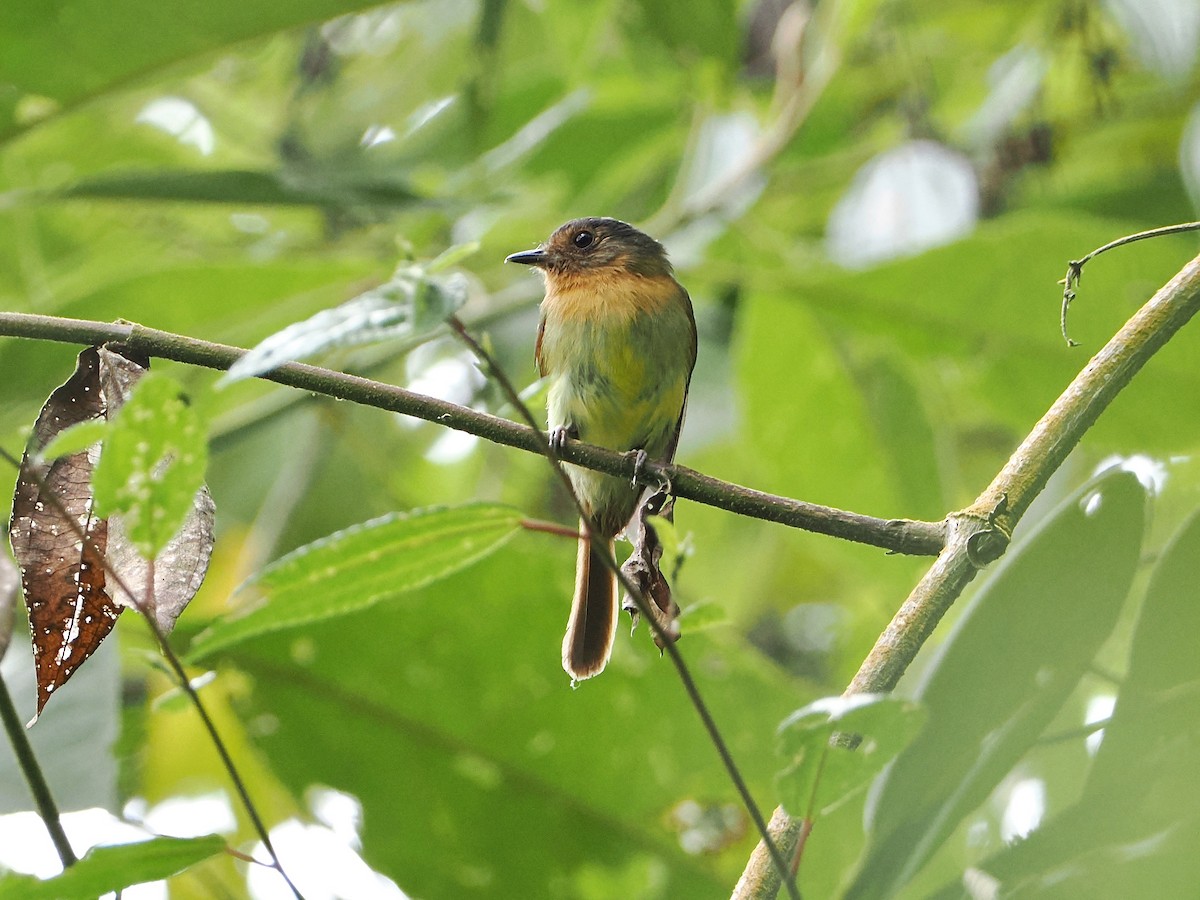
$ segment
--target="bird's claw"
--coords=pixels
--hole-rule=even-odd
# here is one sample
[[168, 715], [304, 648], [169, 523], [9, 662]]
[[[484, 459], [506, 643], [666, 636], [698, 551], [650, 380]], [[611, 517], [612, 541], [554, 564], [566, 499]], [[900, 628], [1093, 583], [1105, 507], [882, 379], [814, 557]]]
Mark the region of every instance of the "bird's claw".
[[568, 439], [578, 439], [579, 435], [577, 427], [573, 425], [553, 426], [548, 433], [548, 441], [550, 448], [556, 455], [560, 454]]
[[652, 494], [670, 493], [671, 483], [669, 478], [655, 473], [648, 473], [646, 469], [651, 460], [645, 450], [640, 448], [634, 451], [634, 467], [632, 484], [635, 488], [641, 484], [646, 484], [654, 488]]

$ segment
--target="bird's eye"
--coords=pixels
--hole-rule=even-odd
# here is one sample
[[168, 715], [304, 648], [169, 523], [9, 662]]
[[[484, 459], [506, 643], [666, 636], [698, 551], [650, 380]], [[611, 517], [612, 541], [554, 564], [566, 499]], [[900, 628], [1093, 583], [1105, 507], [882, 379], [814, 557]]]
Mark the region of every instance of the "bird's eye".
[[591, 231], [583, 230], [575, 234], [572, 241], [575, 246], [580, 249], [585, 249], [591, 246], [595, 240], [594, 235]]

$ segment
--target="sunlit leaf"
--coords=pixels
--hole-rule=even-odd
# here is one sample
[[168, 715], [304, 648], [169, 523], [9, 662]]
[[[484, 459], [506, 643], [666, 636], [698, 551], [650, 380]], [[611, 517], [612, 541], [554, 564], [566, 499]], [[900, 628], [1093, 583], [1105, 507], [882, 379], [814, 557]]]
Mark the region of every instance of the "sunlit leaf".
[[775, 778], [782, 805], [795, 817], [815, 817], [834, 808], [854, 792], [862, 788], [913, 739], [925, 722], [924, 710], [916, 703], [887, 695], [864, 694], [850, 697], [831, 697], [816, 701], [799, 710], [779, 726], [779, 752], [789, 763]]
[[120, 513], [126, 535], [142, 557], [153, 560], [179, 530], [193, 506], [194, 497], [202, 485], [207, 461], [206, 437], [199, 416], [182, 395], [179, 385], [167, 375], [151, 374], [142, 378], [111, 422], [94, 477], [98, 513], [107, 517]]
[[260, 634], [344, 615], [443, 578], [494, 552], [519, 531], [520, 514], [510, 507], [477, 504], [460, 507], [391, 514], [338, 532], [295, 551], [272, 564], [244, 587], [264, 596], [262, 602], [213, 625], [196, 639], [190, 655], [195, 660]]
[[160, 837], [138, 843], [93, 848], [73, 866], [57, 876], [43, 881], [33, 876], [10, 873], [0, 877], [0, 900], [92, 900], [104, 894], [147, 882], [168, 878], [222, 851], [226, 845], [224, 839], [216, 835], [198, 838]]
[[265, 339], [232, 365], [221, 381], [222, 385], [257, 376], [287, 362], [300, 360], [327, 350], [425, 333], [440, 324], [466, 301], [466, 283], [462, 275], [432, 276], [419, 266], [405, 265], [397, 269], [391, 280], [339, 306], [319, 312], [304, 321], [295, 323]]
[[81, 452], [100, 442], [108, 431], [107, 419], [91, 419], [77, 424], [57, 434], [52, 441], [39, 451], [39, 455], [46, 460], [52, 460]]

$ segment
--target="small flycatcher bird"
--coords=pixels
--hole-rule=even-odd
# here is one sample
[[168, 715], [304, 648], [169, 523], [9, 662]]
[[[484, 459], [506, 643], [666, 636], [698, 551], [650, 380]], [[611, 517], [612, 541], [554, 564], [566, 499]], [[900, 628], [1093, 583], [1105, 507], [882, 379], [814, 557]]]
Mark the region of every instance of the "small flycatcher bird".
[[[510, 255], [506, 261], [538, 267], [544, 274], [546, 287], [536, 345], [536, 362], [541, 375], [549, 379], [548, 420], [552, 444], [559, 445], [568, 437], [620, 452], [643, 451], [650, 461], [671, 462], [677, 445], [697, 350], [696, 330], [690, 296], [676, 280], [662, 244], [628, 224], [611, 218], [582, 218], [561, 225], [540, 248]], [[563, 668], [576, 682], [601, 673], [611, 654], [618, 617], [618, 582], [581, 525], [574, 598], [562, 652]], [[643, 489], [627, 480], [568, 464], [566, 473], [596, 529], [595, 540], [604, 541], [611, 556], [614, 543], [635, 514]]]

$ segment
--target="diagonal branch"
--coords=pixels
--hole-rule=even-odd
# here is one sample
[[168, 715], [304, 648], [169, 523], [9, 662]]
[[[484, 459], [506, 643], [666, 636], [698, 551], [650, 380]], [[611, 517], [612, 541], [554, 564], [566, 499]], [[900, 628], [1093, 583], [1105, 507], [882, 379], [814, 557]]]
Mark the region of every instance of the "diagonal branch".
[[[974, 577], [979, 568], [1003, 554], [1015, 526], [1054, 473], [1120, 391], [1170, 338], [1200, 310], [1200, 255], [1158, 291], [1086, 365], [1036, 425], [997, 476], [971, 506], [948, 517], [946, 546], [898, 611], [861, 666], [845, 694], [891, 691], [948, 609]], [[754, 851], [731, 900], [763, 900], [776, 897], [780, 883], [762, 843]], [[795, 854], [803, 823], [777, 808], [768, 828], [775, 844], [786, 853]]]
[[[896, 553], [933, 556], [942, 550], [945, 533], [944, 524], [903, 519], [882, 519], [769, 494], [710, 477], [682, 466], [648, 463], [636, 472], [633, 456], [570, 440], [558, 454], [563, 461], [650, 484], [669, 480], [676, 496], [748, 516], [886, 549]], [[540, 454], [545, 437], [533, 428], [401, 388], [307, 364], [289, 363], [261, 376], [266, 380], [310, 392], [427, 420], [500, 444]], [[128, 323], [107, 323], [19, 313], [0, 313], [0, 335], [87, 344], [119, 341], [154, 357], [225, 371], [245, 350]]]

